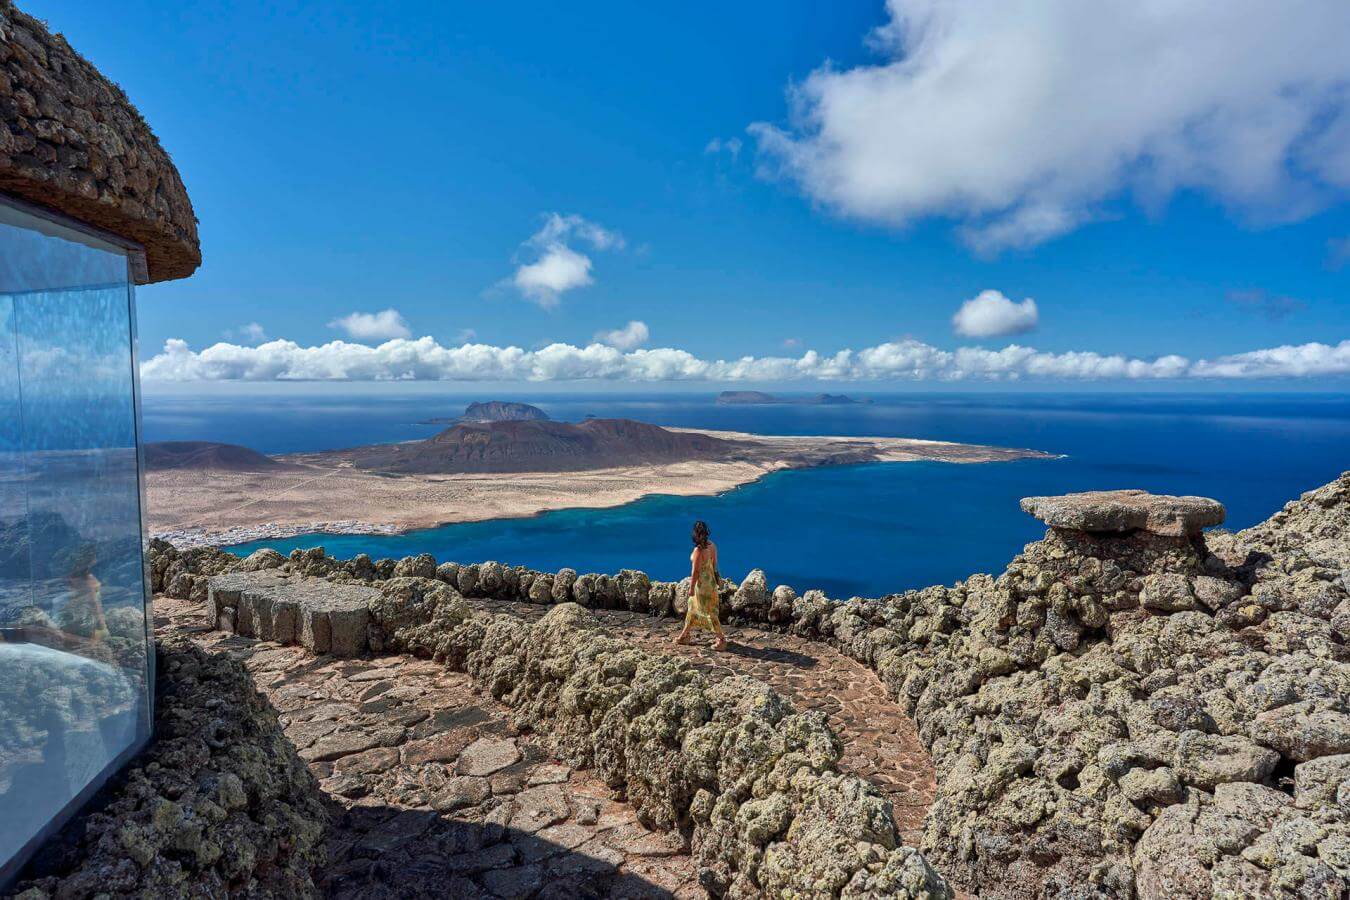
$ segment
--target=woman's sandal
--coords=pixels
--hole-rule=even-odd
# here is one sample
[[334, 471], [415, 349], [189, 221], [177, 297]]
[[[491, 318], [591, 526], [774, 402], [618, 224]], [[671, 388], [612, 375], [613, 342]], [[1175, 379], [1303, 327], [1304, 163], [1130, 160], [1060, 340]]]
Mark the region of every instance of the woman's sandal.
[[716, 651], [722, 651], [726, 649], [728, 645], [727, 638], [723, 637], [716, 642], [712, 648]]

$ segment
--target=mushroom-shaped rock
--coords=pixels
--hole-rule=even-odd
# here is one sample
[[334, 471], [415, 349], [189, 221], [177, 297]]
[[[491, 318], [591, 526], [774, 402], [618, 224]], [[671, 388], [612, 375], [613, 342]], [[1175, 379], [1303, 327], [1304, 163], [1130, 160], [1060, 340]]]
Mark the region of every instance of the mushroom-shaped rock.
[[1116, 490], [1022, 498], [1020, 505], [1024, 511], [1053, 527], [1090, 532], [1127, 532], [1141, 529], [1164, 536], [1184, 536], [1198, 534], [1203, 528], [1220, 524], [1225, 520], [1225, 508], [1214, 499], [1192, 496], [1155, 495], [1141, 490]]

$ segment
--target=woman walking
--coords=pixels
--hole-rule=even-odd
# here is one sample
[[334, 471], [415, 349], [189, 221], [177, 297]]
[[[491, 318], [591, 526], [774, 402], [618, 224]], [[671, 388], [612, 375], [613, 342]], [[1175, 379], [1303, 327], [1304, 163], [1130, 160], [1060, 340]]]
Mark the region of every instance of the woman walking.
[[717, 547], [710, 539], [708, 527], [704, 521], [695, 521], [692, 533], [694, 549], [691, 555], [691, 581], [687, 612], [684, 627], [675, 642], [681, 644], [688, 643], [691, 630], [696, 628], [713, 632], [717, 639], [713, 649], [721, 651], [726, 648], [727, 642], [719, 621], [719, 589], [720, 576], [717, 565]]

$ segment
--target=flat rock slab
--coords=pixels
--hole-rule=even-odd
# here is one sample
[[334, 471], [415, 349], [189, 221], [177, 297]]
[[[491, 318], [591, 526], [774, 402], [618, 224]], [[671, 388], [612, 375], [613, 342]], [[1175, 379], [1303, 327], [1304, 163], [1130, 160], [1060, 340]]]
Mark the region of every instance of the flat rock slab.
[[1022, 498], [1020, 502], [1022, 510], [1053, 527], [1091, 532], [1126, 532], [1140, 529], [1164, 536], [1184, 536], [1198, 534], [1203, 528], [1221, 524], [1225, 518], [1225, 508], [1217, 501], [1205, 497], [1158, 495], [1139, 490], [1117, 490]]
[[213, 576], [208, 581], [207, 614], [218, 629], [285, 644], [299, 643], [312, 653], [348, 657], [360, 655], [366, 651], [370, 601], [380, 596], [378, 589], [356, 585], [335, 584], [322, 579], [267, 570]]

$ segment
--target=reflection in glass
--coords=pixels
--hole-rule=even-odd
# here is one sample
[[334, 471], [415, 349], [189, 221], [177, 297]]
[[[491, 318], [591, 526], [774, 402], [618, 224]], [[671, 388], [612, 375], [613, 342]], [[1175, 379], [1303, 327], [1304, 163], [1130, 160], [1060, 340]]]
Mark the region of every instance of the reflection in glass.
[[0, 811], [0, 877], [89, 788], [149, 736], [149, 669], [140, 505], [131, 298], [126, 252], [0, 205]]

